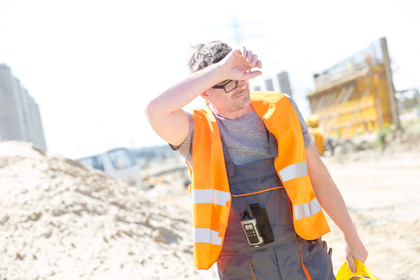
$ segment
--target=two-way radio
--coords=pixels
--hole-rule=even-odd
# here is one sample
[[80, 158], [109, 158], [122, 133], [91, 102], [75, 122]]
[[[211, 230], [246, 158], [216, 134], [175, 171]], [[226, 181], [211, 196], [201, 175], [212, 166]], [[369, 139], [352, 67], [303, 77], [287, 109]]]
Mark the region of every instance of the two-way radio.
[[252, 246], [257, 247], [264, 242], [258, 227], [257, 224], [256, 220], [253, 214], [249, 205], [250, 204], [245, 204], [248, 215], [248, 217], [245, 216], [241, 221], [241, 224], [243, 228], [249, 244]]

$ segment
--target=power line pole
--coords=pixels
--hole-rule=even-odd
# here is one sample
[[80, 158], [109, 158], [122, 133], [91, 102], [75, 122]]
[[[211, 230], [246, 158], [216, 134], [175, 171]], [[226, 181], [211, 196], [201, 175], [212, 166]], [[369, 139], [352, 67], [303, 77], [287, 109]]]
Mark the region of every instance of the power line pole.
[[380, 38], [380, 39], [383, 56], [384, 61], [386, 78], [388, 87], [391, 107], [392, 118], [397, 130], [401, 130], [401, 125], [400, 123], [398, 110], [397, 103], [395, 95], [395, 90], [392, 77], [391, 64], [388, 50], [387, 41], [385, 37]]

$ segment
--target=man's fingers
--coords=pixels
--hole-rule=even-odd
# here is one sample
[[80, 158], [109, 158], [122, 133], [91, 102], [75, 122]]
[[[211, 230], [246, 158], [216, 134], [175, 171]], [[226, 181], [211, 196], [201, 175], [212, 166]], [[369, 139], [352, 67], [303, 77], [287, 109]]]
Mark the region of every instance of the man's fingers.
[[242, 55], [245, 59], [247, 56], [247, 51], [244, 45], [242, 48]]
[[346, 260], [347, 258], [347, 262], [350, 269], [352, 273], [355, 273], [356, 271], [356, 269], [354, 261], [352, 257], [347, 257]]
[[245, 73], [244, 72], [243, 78], [246, 79], [251, 79], [256, 77], [262, 74], [262, 72], [260, 71], [249, 71]]
[[257, 63], [258, 57], [255, 55], [254, 54], [251, 58], [250, 64], [249, 62], [251, 68], [255, 67], [256, 63]]
[[241, 51], [242, 57], [244, 58], [251, 68], [252, 68], [256, 67], [261, 68], [262, 66], [261, 60], [258, 60], [258, 56], [255, 54], [253, 54], [252, 50], [247, 50], [244, 46]]
[[357, 259], [359, 260], [363, 263], [365, 263], [367, 259], [368, 255], [367, 251], [366, 254], [362, 257]]
[[257, 55], [253, 55], [250, 62], [250, 66], [251, 68], [258, 67], [258, 63], [262, 63], [260, 62], [262, 61], [258, 60], [258, 56]]
[[233, 79], [237, 80], [244, 79], [251, 79], [257, 77], [263, 73], [260, 71], [252, 71], [253, 68], [262, 68], [262, 64], [261, 60], [259, 60], [257, 55], [250, 50], [248, 50], [244, 47], [240, 48], [242, 49], [237, 49], [233, 51], [227, 60], [228, 62], [221, 67], [227, 71], [221, 71], [225, 73], [228, 79]]
[[252, 50], [249, 50], [248, 52], [247, 50], [246, 57], [248, 63], [251, 63], [254, 55], [253, 55]]

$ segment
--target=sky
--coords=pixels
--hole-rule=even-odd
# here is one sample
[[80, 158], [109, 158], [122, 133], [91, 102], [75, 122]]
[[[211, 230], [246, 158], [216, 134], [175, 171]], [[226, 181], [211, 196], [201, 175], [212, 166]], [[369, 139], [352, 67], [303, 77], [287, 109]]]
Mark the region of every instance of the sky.
[[[188, 76], [187, 60], [193, 45], [213, 40], [223, 40], [235, 48], [245, 46], [258, 54], [263, 64], [263, 75], [251, 81], [251, 88], [259, 85], [264, 88], [264, 81], [283, 71], [288, 71], [294, 97], [304, 116], [310, 115], [306, 98], [307, 93], [314, 89], [313, 74], [324, 70], [342, 61], [382, 37], [387, 38], [396, 90], [420, 88], [420, 0], [357, 0], [351, 1], [329, 0], [311, 0], [291, 1], [281, 0], [253, 1], [197, 1], [79, 0], [0, 0], [0, 62], [9, 66], [13, 74], [39, 105], [48, 151], [74, 159], [102, 152], [117, 147], [136, 148], [166, 144], [152, 130], [145, 116], [144, 109], [148, 102], [169, 87]], [[199, 99], [185, 109], [202, 104]]]

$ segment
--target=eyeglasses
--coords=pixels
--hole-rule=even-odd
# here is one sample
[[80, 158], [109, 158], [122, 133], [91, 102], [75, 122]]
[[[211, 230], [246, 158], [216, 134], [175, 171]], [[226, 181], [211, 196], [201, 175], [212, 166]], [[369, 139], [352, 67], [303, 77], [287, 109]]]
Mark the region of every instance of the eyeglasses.
[[222, 85], [216, 85], [211, 88], [218, 89], [224, 89], [225, 92], [228, 93], [232, 91], [236, 88], [237, 88], [238, 84], [238, 80], [228, 80], [227, 82]]

